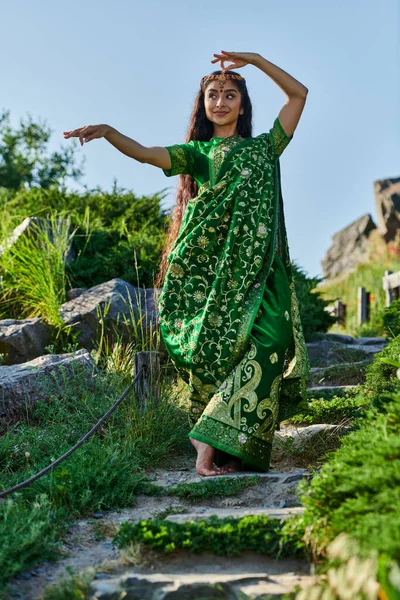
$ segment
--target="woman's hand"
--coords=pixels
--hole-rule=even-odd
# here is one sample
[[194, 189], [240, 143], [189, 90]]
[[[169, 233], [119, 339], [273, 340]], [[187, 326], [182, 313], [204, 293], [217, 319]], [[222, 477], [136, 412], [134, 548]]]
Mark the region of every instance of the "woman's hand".
[[[223, 71], [242, 67], [248, 64], [254, 64], [254, 62], [259, 55], [260, 54], [255, 53], [245, 52], [227, 52], [221, 50], [221, 54], [214, 53], [215, 59], [211, 61], [213, 63], [220, 62], [222, 72]], [[234, 62], [226, 68], [224, 63], [228, 61]]]
[[64, 138], [65, 139], [72, 137], [79, 137], [80, 144], [82, 146], [84, 142], [88, 142], [96, 138], [106, 137], [105, 136], [111, 128], [109, 125], [103, 124], [93, 125], [86, 126], [67, 132], [63, 132]]

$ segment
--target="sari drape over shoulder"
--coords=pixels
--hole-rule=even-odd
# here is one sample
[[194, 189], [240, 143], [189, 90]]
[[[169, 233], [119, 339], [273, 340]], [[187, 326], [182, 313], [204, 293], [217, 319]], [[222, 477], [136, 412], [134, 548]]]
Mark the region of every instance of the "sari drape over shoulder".
[[270, 131], [251, 138], [233, 136], [166, 146], [171, 158], [171, 169], [164, 171], [165, 175], [191, 174], [199, 186], [197, 196], [188, 202], [177, 237], [167, 258], [168, 268], [158, 300], [160, 330], [168, 353], [181, 377], [189, 386], [192, 429], [188, 435], [261, 469], [268, 470], [274, 431], [281, 420], [294, 412], [297, 404], [307, 396], [305, 378], [310, 369], [293, 280], [284, 217], [279, 158], [293, 136], [288, 137], [277, 117]]

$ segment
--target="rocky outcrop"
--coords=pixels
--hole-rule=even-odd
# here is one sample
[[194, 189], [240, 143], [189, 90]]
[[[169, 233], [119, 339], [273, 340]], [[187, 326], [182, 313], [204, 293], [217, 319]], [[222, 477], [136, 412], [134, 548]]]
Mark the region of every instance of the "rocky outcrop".
[[44, 354], [45, 348], [50, 341], [50, 336], [51, 328], [39, 318], [24, 319], [26, 320], [6, 319], [0, 321], [0, 354], [4, 355], [3, 360], [3, 364], [10, 365], [24, 362]]
[[100, 318], [104, 319], [107, 336], [111, 344], [116, 335], [120, 336], [123, 342], [133, 341], [137, 336], [148, 335], [156, 331], [157, 317], [157, 309], [154, 297], [154, 289], [148, 289], [136, 288], [123, 280], [116, 278], [84, 291], [77, 297], [63, 304], [60, 310], [60, 315], [64, 322], [78, 332], [78, 340], [81, 346], [92, 350], [98, 329]]
[[373, 259], [377, 261], [381, 258], [393, 257], [400, 258], [400, 178], [391, 178], [374, 181], [374, 187], [377, 222], [376, 226], [370, 214], [364, 215], [332, 236], [333, 244], [321, 262], [324, 277], [330, 279], [351, 272], [359, 265]]
[[321, 262], [323, 269], [324, 276], [327, 278], [333, 278], [345, 272], [349, 272], [353, 270], [360, 264], [366, 262], [370, 259], [370, 247], [368, 243], [369, 234], [377, 228], [370, 214], [366, 214], [332, 236], [333, 243], [325, 257]]
[[377, 180], [374, 184], [378, 230], [387, 243], [395, 239], [400, 228], [400, 178]]
[[66, 376], [76, 375], [77, 371], [82, 375], [91, 379], [94, 371], [99, 371], [87, 350], [82, 349], [76, 352], [57, 355], [44, 355], [22, 364], [0, 367], [0, 421], [4, 426], [16, 421], [23, 415], [29, 414], [35, 404], [38, 400], [47, 401], [54, 392], [54, 388], [63, 389], [63, 383]]

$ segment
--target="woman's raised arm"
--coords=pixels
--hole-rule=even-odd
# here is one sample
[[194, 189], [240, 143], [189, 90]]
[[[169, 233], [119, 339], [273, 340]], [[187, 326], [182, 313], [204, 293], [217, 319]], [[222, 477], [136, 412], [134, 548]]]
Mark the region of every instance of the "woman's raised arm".
[[169, 153], [167, 149], [161, 146], [145, 147], [134, 140], [124, 135], [111, 126], [104, 124], [98, 125], [90, 125], [66, 132], [63, 132], [65, 140], [71, 137], [78, 137], [81, 145], [94, 139], [103, 137], [122, 153], [142, 163], [148, 163], [163, 169], [171, 169], [171, 161]]

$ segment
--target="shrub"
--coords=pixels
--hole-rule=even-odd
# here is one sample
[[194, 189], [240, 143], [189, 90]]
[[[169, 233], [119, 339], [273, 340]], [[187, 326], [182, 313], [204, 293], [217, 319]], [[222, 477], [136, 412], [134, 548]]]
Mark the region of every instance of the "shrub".
[[394, 338], [400, 334], [400, 299], [399, 299], [392, 302], [389, 307], [386, 307], [383, 313], [383, 318], [382, 316], [384, 330], [388, 336]]
[[379, 409], [371, 408], [359, 422], [358, 429], [348, 434], [343, 440], [341, 446], [322, 467], [309, 486], [305, 482], [300, 484], [301, 498], [306, 508], [303, 518], [306, 540], [317, 554], [324, 553], [328, 544], [341, 532], [348, 532], [360, 545], [361, 551], [368, 552], [372, 549], [400, 562], [400, 389], [397, 385], [397, 391], [386, 398], [386, 402], [380, 404]]
[[336, 318], [331, 316], [325, 309], [331, 301], [323, 298], [318, 291], [313, 291], [322, 279], [317, 277], [308, 278], [303, 269], [293, 262], [292, 265], [294, 282], [299, 305], [300, 316], [304, 334], [307, 341], [311, 340], [319, 333], [325, 333], [336, 322]]
[[73, 246], [77, 253], [77, 258], [67, 264], [66, 271], [73, 287], [91, 287], [115, 277], [119, 277], [136, 286], [136, 279], [133, 256], [136, 249], [138, 257], [141, 283], [148, 288], [153, 287], [153, 278], [158, 270], [161, 252], [165, 237], [165, 230], [169, 217], [169, 211], [159, 206], [165, 196], [163, 191], [152, 196], [137, 197], [133, 192], [120, 188], [114, 183], [113, 191], [107, 192], [99, 188], [88, 190], [83, 193], [70, 192], [60, 189], [42, 189], [20, 190], [11, 198], [0, 195], [0, 208], [6, 213], [12, 215], [15, 226], [28, 216], [46, 217], [50, 214], [55, 213], [69, 217], [75, 232]]
[[[400, 353], [400, 335], [398, 335], [379, 353], [374, 356], [374, 361], [366, 368], [366, 374], [365, 393], [369, 396], [375, 396], [385, 392], [390, 392], [395, 390], [398, 385], [398, 380], [396, 376], [396, 366], [390, 363], [399, 359]], [[389, 363], [385, 362], [387, 360]]]
[[249, 516], [238, 519], [232, 518], [220, 519], [214, 516], [207, 519], [177, 523], [165, 520], [143, 520], [136, 524], [123, 522], [113, 541], [121, 548], [129, 547], [134, 544], [143, 544], [151, 549], [163, 552], [170, 552], [180, 549], [197, 553], [201, 553], [208, 550], [216, 554], [232, 556], [239, 555], [245, 550], [249, 550], [276, 557], [280, 556], [295, 555], [302, 551], [302, 544], [299, 537], [292, 532], [289, 536], [285, 534], [281, 520], [264, 516]]

